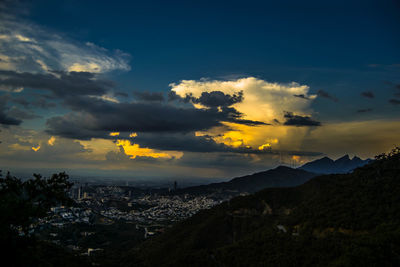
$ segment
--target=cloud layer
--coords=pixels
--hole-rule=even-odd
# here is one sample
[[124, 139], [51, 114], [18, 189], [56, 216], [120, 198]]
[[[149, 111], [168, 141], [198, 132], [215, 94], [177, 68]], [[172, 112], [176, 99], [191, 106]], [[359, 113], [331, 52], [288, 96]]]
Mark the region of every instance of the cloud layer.
[[130, 70], [129, 60], [130, 56], [119, 50], [109, 51], [90, 42], [82, 43], [74, 41], [63, 35], [50, 29], [42, 27], [31, 22], [27, 22], [22, 19], [6, 14], [7, 10], [0, 10], [1, 19], [0, 36], [0, 69], [27, 72], [48, 72], [49, 70], [58, 71], [69, 71], [101, 73], [116, 70]]

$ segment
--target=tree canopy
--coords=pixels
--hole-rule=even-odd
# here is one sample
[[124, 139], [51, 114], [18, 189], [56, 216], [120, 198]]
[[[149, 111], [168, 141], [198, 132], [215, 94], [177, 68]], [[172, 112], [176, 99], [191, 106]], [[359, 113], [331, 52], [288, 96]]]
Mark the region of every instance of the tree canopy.
[[50, 178], [45, 178], [38, 174], [34, 174], [32, 179], [23, 181], [7, 173], [5, 177], [2, 176], [0, 171], [0, 243], [1, 247], [2, 261], [7, 262], [11, 262], [13, 266], [66, 266], [73, 262], [75, 266], [77, 262], [74, 256], [67, 253], [63, 249], [52, 244], [40, 241], [33, 234], [33, 230], [39, 219], [45, 217], [52, 206], [61, 205], [69, 205], [73, 203], [67, 194], [73, 184], [68, 180], [69, 176], [64, 172], [53, 174]]

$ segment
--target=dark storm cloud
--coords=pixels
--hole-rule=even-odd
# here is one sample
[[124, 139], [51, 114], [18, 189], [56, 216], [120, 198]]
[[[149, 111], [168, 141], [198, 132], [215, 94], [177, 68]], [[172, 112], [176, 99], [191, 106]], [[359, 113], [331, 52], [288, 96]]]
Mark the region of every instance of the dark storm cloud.
[[26, 108], [30, 105], [29, 104], [26, 99], [22, 98], [16, 98], [9, 94], [5, 94], [0, 96], [0, 112], [2, 113], [1, 117], [2, 117], [3, 124], [19, 125], [22, 121], [23, 120], [27, 120], [36, 118], [40, 117], [33, 112], [29, 110], [23, 110], [18, 107], [14, 105], [8, 105], [12, 107], [7, 106], [8, 103], [17, 103], [21, 105], [25, 108]]
[[27, 112], [16, 107], [12, 107], [9, 111], [8, 114], [10, 116], [20, 120], [28, 120], [36, 118], [37, 118], [41, 117], [37, 115], [32, 112]]
[[45, 97], [40, 97], [31, 102], [31, 105], [34, 107], [42, 108], [43, 109], [47, 109], [51, 108], [56, 107], [56, 103], [47, 101]]
[[303, 94], [297, 94], [292, 96], [300, 98], [307, 100], [310, 100], [310, 98]]
[[286, 120], [284, 123], [284, 125], [293, 126], [321, 126], [321, 123], [312, 119], [310, 116], [305, 116], [295, 115], [291, 112], [285, 112], [284, 117]]
[[164, 100], [164, 96], [162, 92], [149, 92], [143, 91], [145, 92], [133, 92], [133, 94], [137, 100], [143, 101], [154, 102], [163, 102]]
[[22, 121], [18, 119], [14, 118], [11, 117], [6, 114], [5, 114], [3, 110], [0, 110], [0, 124], [3, 125], [7, 126], [8, 125], [19, 125]]
[[169, 134], [155, 133], [139, 133], [137, 137], [133, 138], [132, 142], [136, 142], [142, 146], [162, 150], [175, 150], [179, 151], [202, 152], [233, 152], [234, 149], [223, 144], [218, 144], [209, 136], [197, 136], [193, 133], [182, 134], [182, 133]]
[[178, 95], [177, 95], [175, 91], [172, 91], [168, 92], [168, 102], [179, 101], [180, 101], [184, 98], [182, 98]]
[[56, 103], [47, 101], [47, 97], [40, 95], [36, 95], [36, 97], [32, 97], [33, 100], [29, 101], [23, 96], [17, 96], [11, 97], [11, 101], [16, 104], [18, 104], [22, 106], [27, 109], [31, 107], [35, 107], [44, 109], [48, 109], [56, 106]]
[[4, 126], [14, 125], [18, 125], [21, 124], [22, 121], [20, 119], [16, 118], [9, 114], [9, 111], [6, 105], [10, 97], [7, 95], [3, 95], [1, 96], [0, 97], [0, 124]]
[[225, 121], [229, 122], [233, 122], [247, 125], [251, 126], [264, 125], [271, 125], [264, 122], [248, 120], [240, 119], [244, 115], [238, 111], [233, 107], [231, 107], [233, 104], [242, 102], [244, 98], [243, 97], [243, 91], [239, 91], [238, 93], [232, 95], [226, 94], [220, 91], [203, 92], [200, 97], [194, 97], [190, 94], [187, 94], [184, 98], [178, 95], [174, 91], [170, 91], [168, 95], [168, 101], [171, 102], [176, 101], [186, 103], [200, 104], [208, 108], [207, 110], [217, 113], [226, 114], [228, 115]]
[[51, 73], [41, 74], [43, 73], [31, 73], [25, 72], [21, 73], [13, 71], [0, 71], [0, 85], [5, 87], [18, 88], [23, 87], [51, 91], [55, 96], [63, 98], [69, 96], [93, 95], [98, 96], [105, 94], [109, 90], [114, 87], [114, 83], [107, 80], [97, 79], [96, 74], [85, 72], [69, 72], [55, 71]]
[[226, 94], [220, 91], [213, 91], [211, 92], [202, 92], [201, 96], [199, 98], [191, 97], [189, 96], [192, 103], [198, 104], [202, 104], [203, 106], [215, 108], [216, 107], [227, 107], [232, 105], [236, 103], [239, 103], [243, 101], [243, 91], [238, 92], [237, 94], [233, 94], [232, 96], [228, 94]]
[[400, 104], [400, 100], [396, 99], [391, 99], [390, 98], [389, 103], [395, 105], [399, 105]]
[[144, 132], [190, 132], [194, 131], [205, 130], [215, 126], [221, 126], [222, 121], [238, 123], [248, 125], [260, 125], [265, 123], [261, 122], [241, 119], [242, 115], [233, 108], [229, 108], [225, 107], [220, 110], [216, 109], [209, 109], [183, 108], [165, 104], [141, 103], [113, 103], [94, 98], [86, 97], [67, 98], [64, 103], [77, 112], [61, 116], [50, 118], [47, 123], [49, 133], [66, 137], [81, 139], [90, 139], [90, 133], [106, 131], [114, 131], [123, 132], [127, 131]]
[[336, 97], [331, 95], [327, 92], [322, 90], [318, 90], [317, 93], [318, 96], [329, 99], [335, 102], [338, 102], [339, 101]]
[[[216, 126], [221, 126], [223, 121], [255, 126], [266, 124], [262, 122], [242, 119], [243, 115], [230, 105], [243, 101], [243, 92], [232, 95], [227, 95], [218, 91], [202, 94], [198, 99], [190, 96], [184, 99], [170, 93], [170, 99], [174, 97], [180, 101], [188, 102], [186, 107], [179, 107], [175, 104], [155, 103], [164, 100], [162, 93], [138, 92], [134, 94], [142, 102], [130, 103], [115, 103], [98, 99], [113, 90], [114, 85], [111, 81], [102, 80], [93, 73], [81, 72], [55, 72], [44, 74], [22, 73], [11, 71], [0, 71], [0, 85], [5, 87], [16, 88], [24, 87], [48, 91], [52, 93], [49, 97], [59, 99], [64, 106], [71, 109], [71, 113], [51, 118], [47, 120], [48, 133], [65, 137], [88, 140], [95, 137], [104, 139], [109, 131], [125, 132], [129, 131], [142, 132], [153, 132], [186, 133], [201, 130], [206, 130]], [[49, 103], [43, 98], [35, 97], [30, 103], [23, 98], [15, 99], [20, 105], [45, 108], [53, 107], [55, 103]], [[3, 123], [12, 124], [17, 124], [21, 122], [18, 118], [7, 115], [3, 112]], [[195, 109], [191, 103], [200, 103], [209, 108], [203, 109]], [[28, 119], [28, 114], [19, 113], [24, 119]]]
[[241, 119], [242, 115], [244, 114], [232, 107], [222, 106], [217, 107], [219, 108], [215, 107], [205, 110], [218, 114], [224, 114], [224, 117], [226, 117], [226, 119], [221, 119], [221, 121], [223, 120], [224, 121], [237, 123], [246, 125], [251, 126], [265, 125], [269, 125], [270, 124], [258, 121], [257, 121]]
[[364, 92], [363, 93], [362, 91], [361, 96], [368, 98], [372, 98], [371, 99], [375, 97], [374, 93], [370, 91], [366, 91]]
[[356, 111], [359, 113], [364, 113], [373, 111], [373, 109], [372, 108], [369, 108], [365, 109], [360, 109]]
[[12, 100], [14, 103], [24, 106], [26, 108], [28, 108], [30, 104], [30, 102], [24, 97], [13, 97]]
[[189, 103], [190, 102], [196, 104], [200, 104], [207, 107], [211, 108], [224, 107], [228, 107], [234, 104], [242, 102], [244, 98], [242, 90], [237, 93], [232, 95], [226, 94], [220, 91], [202, 92], [201, 97], [195, 97], [191, 94], [188, 94], [184, 97], [179, 96], [173, 91], [168, 92], [168, 101], [177, 101], [185, 103]]

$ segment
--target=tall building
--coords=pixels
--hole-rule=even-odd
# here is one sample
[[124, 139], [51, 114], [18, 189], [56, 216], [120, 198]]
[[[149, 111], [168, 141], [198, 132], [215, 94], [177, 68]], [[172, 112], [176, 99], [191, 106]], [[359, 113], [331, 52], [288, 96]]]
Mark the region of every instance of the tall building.
[[178, 190], [177, 189], [177, 181], [174, 181], [174, 191]]
[[82, 190], [82, 186], [79, 186], [78, 191], [77, 199], [80, 200], [82, 197], [82, 192], [83, 194]]

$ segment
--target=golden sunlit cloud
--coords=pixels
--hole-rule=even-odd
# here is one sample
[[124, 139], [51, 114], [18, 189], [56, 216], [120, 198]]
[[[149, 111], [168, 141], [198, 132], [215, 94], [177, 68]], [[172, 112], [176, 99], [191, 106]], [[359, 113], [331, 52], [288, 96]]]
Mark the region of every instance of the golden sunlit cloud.
[[227, 131], [229, 132], [225, 132], [222, 136], [218, 137], [215, 137], [214, 140], [219, 140], [219, 142], [223, 143], [230, 146], [235, 147], [235, 148], [240, 147], [244, 145], [244, 141], [245, 137], [240, 131]]
[[165, 151], [163, 152], [148, 148], [142, 148], [137, 144], [133, 144], [128, 140], [117, 140], [116, 145], [123, 148], [124, 151], [126, 155], [130, 156], [131, 159], [135, 159], [138, 156], [142, 157], [163, 158], [170, 159], [174, 157], [175, 158], [181, 158], [183, 155], [183, 153], [178, 151]]
[[[13, 59], [6, 55], [0, 53], [0, 69], [3, 70], [13, 70], [15, 69], [15, 65], [13, 61]], [[1, 87], [12, 88], [14, 88], [13, 87], [2, 85], [0, 88], [0, 90], [2, 90]], [[10, 89], [9, 89], [5, 91], [10, 91]], [[0, 41], [1, 39], [1, 34], [0, 36]]]
[[16, 38], [20, 41], [23, 42], [33, 42], [35, 41], [29, 38], [24, 36], [23, 36], [19, 34], [16, 34], [15, 37]]
[[112, 132], [108, 135], [111, 136], [119, 136], [120, 133], [118, 132]]
[[38, 59], [36, 61], [44, 71], [48, 72], [49, 70], [49, 68], [42, 60]]
[[[233, 147], [250, 147], [262, 150], [272, 148], [281, 149], [285, 146], [291, 150], [299, 148], [302, 138], [309, 130], [304, 127], [301, 129], [293, 127], [288, 127], [281, 124], [275, 124], [276, 120], [283, 122], [285, 121], [284, 115], [286, 111], [293, 112], [297, 114], [308, 114], [312, 113], [310, 106], [312, 101], [317, 95], [308, 95], [309, 87], [306, 85], [301, 85], [294, 82], [286, 84], [272, 83], [252, 77], [227, 81], [205, 80], [196, 81], [194, 80], [184, 80], [177, 84], [170, 84], [172, 90], [179, 96], [184, 97], [189, 93], [194, 97], [200, 97], [203, 92], [221, 91], [226, 94], [233, 95], [243, 91], [243, 101], [232, 105], [237, 111], [243, 114], [243, 119], [259, 121], [271, 124], [274, 123], [274, 126], [268, 125], [250, 126], [234, 123], [223, 122], [224, 127], [216, 127], [207, 131], [195, 132], [197, 136], [208, 135], [215, 141]], [[297, 97], [293, 95], [305, 95], [309, 100]], [[193, 104], [197, 108], [207, 108], [199, 104]]]
[[84, 64], [76, 63], [72, 64], [68, 69], [68, 71], [83, 72], [87, 72], [98, 73], [102, 71], [101, 67], [97, 64], [92, 62], [89, 62]]
[[317, 95], [308, 95], [309, 86], [299, 84], [294, 82], [286, 84], [272, 83], [252, 77], [228, 81], [202, 80], [198, 81], [192, 80], [184, 80], [177, 84], [170, 84], [172, 91], [184, 98], [187, 94], [191, 94], [195, 97], [200, 97], [203, 92], [221, 91], [221, 92], [232, 95], [242, 91], [244, 98], [242, 102], [233, 105], [238, 111], [244, 113], [244, 119], [257, 120], [266, 122], [270, 122], [277, 118], [282, 118], [284, 111], [289, 111], [306, 114], [309, 113], [311, 101], [296, 97], [293, 95], [303, 95], [311, 99], [315, 99]]
[[272, 148], [271, 144], [267, 143], [265, 144], [264, 144], [258, 147], [258, 150], [263, 151], [264, 150], [268, 150]]
[[78, 141], [83, 145], [86, 150], [91, 152], [84, 155], [87, 159], [94, 160], [106, 160], [107, 154], [111, 152], [116, 153], [120, 153], [120, 148], [122, 148], [125, 154], [131, 158], [131, 159], [135, 159], [137, 156], [142, 157], [147, 157], [169, 159], [175, 158], [178, 159], [183, 156], [183, 152], [177, 151], [162, 151], [149, 148], [145, 148], [141, 147], [137, 144], [132, 144], [129, 140], [119, 139], [115, 141], [111, 140], [103, 139], [93, 139], [89, 141]]
[[108, 94], [109, 95], [95, 96], [90, 96], [90, 97], [103, 100], [106, 101], [114, 103], [120, 103], [119, 100], [112, 95]]
[[36, 152], [42, 147], [39, 145], [36, 147], [32, 147], [32, 150]]
[[129, 136], [129, 137], [133, 138], [138, 136], [136, 132], [132, 132]]
[[56, 142], [56, 138], [54, 136], [50, 136], [52, 137], [48, 140], [48, 145], [53, 146], [54, 146], [55, 140]]
[[264, 150], [268, 150], [272, 149], [272, 144], [276, 144], [278, 143], [278, 139], [276, 138], [272, 138], [274, 139], [269, 139], [268, 138], [267, 143], [263, 144], [257, 148], [262, 151]]

